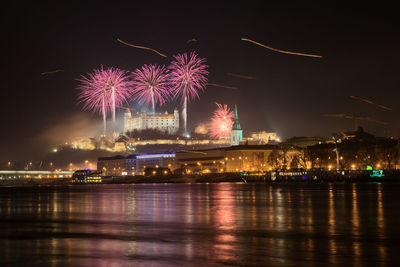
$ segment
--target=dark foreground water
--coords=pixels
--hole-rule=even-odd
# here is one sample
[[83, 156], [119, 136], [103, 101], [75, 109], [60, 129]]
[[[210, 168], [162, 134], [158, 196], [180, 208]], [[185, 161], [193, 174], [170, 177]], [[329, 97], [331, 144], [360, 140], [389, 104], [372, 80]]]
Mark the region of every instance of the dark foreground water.
[[394, 266], [400, 263], [400, 184], [300, 185], [202, 184], [141, 184], [137, 185], [98, 185], [55, 187], [0, 188], [0, 266], [202, 266], [322, 266], [331, 265], [354, 266]]

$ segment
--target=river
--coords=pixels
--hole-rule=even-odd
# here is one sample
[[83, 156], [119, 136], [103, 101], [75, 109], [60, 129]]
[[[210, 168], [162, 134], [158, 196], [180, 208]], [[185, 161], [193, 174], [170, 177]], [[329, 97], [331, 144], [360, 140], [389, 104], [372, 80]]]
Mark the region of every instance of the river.
[[223, 184], [158, 184], [4, 187], [0, 187], [0, 266], [309, 266], [341, 265], [346, 266], [383, 266], [400, 264], [400, 184], [304, 184], [276, 185], [227, 183]]

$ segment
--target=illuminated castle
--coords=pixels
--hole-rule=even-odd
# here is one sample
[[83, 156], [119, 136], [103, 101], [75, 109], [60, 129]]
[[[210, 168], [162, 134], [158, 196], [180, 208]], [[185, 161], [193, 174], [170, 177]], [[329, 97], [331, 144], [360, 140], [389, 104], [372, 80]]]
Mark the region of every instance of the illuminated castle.
[[130, 111], [131, 110], [127, 109], [124, 115], [124, 132], [132, 131], [134, 130], [138, 130], [153, 129], [169, 133], [170, 134], [174, 134], [178, 132], [179, 128], [179, 113], [177, 109], [175, 109], [173, 114], [168, 114], [167, 110], [164, 114], [149, 114], [145, 111], [141, 111], [139, 115], [132, 116]]

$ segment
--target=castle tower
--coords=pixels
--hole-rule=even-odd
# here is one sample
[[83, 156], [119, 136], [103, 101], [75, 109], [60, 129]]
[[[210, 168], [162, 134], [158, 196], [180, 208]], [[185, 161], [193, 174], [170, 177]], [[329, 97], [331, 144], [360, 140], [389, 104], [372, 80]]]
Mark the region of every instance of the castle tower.
[[233, 124], [230, 136], [230, 143], [232, 146], [237, 145], [239, 145], [242, 140], [242, 131], [241, 126], [238, 119], [238, 114], [237, 107], [235, 104], [235, 113], [234, 124]]
[[174, 110], [174, 127], [177, 127], [179, 130], [179, 111], [176, 107]]
[[124, 114], [124, 133], [128, 131], [129, 131], [129, 121], [131, 117], [131, 113], [129, 108], [127, 108]]

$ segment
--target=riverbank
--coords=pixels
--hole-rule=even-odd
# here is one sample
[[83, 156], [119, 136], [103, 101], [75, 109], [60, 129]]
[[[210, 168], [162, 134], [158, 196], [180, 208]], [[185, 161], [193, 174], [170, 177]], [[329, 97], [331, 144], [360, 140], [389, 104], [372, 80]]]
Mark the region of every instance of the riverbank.
[[[239, 175], [231, 175], [227, 176], [153, 176], [149, 177], [141, 176], [131, 176], [109, 177], [103, 178], [102, 184], [128, 184], [151, 183], [212, 183], [235, 182], [244, 182]], [[31, 186], [60, 186], [71, 185], [71, 178], [44, 178], [38, 179], [32, 178], [28, 179], [24, 178], [20, 178], [18, 179], [8, 179], [0, 180], [0, 186], [3, 187]]]
[[[226, 174], [214, 174], [191, 176], [186, 175], [182, 176], [175, 175], [163, 176], [152, 176], [148, 177], [144, 176], [125, 176], [103, 177], [102, 184], [128, 184], [151, 183], [266, 183], [270, 184], [303, 183], [309, 184], [328, 183], [357, 183], [380, 182], [400, 182], [400, 175], [396, 173], [393, 173], [383, 177], [378, 177], [372, 178], [366, 173], [351, 176], [343, 175], [336, 173], [307, 176], [282, 176], [272, 177], [267, 175], [261, 176], [243, 176], [237, 173], [230, 173]], [[18, 179], [10, 179], [0, 180], [0, 186], [4, 187], [27, 186], [63, 186], [71, 184], [71, 178], [44, 178], [40, 179], [32, 178], [28, 179], [22, 178]]]

